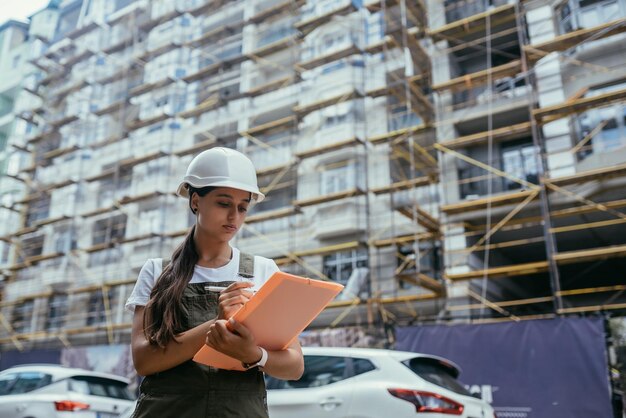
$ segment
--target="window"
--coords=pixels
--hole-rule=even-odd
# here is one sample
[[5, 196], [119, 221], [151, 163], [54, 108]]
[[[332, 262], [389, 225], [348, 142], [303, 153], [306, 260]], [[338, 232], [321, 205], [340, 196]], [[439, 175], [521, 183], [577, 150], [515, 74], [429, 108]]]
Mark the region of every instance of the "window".
[[[99, 186], [99, 191], [97, 199], [99, 207], [110, 205], [116, 194], [122, 192], [126, 189], [129, 188], [132, 182], [132, 167], [126, 167], [122, 168], [119, 168], [119, 172], [116, 179], [116, 175], [111, 175], [101, 180]], [[105, 171], [109, 169], [109, 166], [105, 166], [101, 169]]]
[[[106, 323], [106, 307], [104, 302], [102, 290], [98, 290], [98, 291], [91, 293], [88, 303], [87, 316], [87, 326], [101, 325]], [[106, 295], [107, 295], [109, 308], [109, 310], [113, 301], [113, 291], [109, 289]]]
[[425, 380], [436, 385], [447, 389], [459, 394], [471, 396], [469, 392], [456, 378], [458, 371], [451, 366], [437, 359], [424, 357], [416, 357], [404, 362], [402, 362], [416, 374]]
[[625, 10], [625, 4], [619, 0], [568, 0], [557, 7], [557, 13], [560, 19], [560, 26], [562, 33], [567, 33], [578, 29], [589, 28], [611, 21], [621, 16], [624, 16]]
[[300, 389], [324, 386], [343, 380], [349, 377], [346, 369], [347, 359], [343, 357], [325, 356], [305, 356], [304, 361], [305, 371], [301, 378], [295, 381], [286, 381], [273, 378], [270, 378], [268, 382], [268, 389]]
[[335, 61], [326, 65], [322, 67], [322, 74], [328, 74], [341, 69], [347, 66], [345, 60], [341, 60], [339, 61]]
[[27, 333], [32, 331], [32, 325], [31, 321], [33, 317], [34, 301], [31, 299], [25, 301], [20, 304], [14, 306], [12, 316], [12, 324], [13, 328], [16, 333]]
[[352, 375], [355, 376], [371, 371], [376, 369], [376, 368], [372, 363], [372, 362], [366, 359], [353, 358], [352, 361], [353, 371]]
[[40, 255], [42, 254], [44, 241], [44, 236], [35, 236], [35, 237], [24, 239], [22, 243], [21, 251], [18, 258], [21, 262], [28, 258]]
[[359, 249], [350, 251], [340, 252], [325, 256], [323, 262], [323, 273], [330, 278], [330, 279], [345, 285], [347, 282], [353, 270], [359, 267], [367, 267], [368, 254], [366, 249]]
[[88, 258], [87, 264], [89, 268], [100, 267], [105, 266], [111, 263], [119, 262], [123, 255], [123, 250], [119, 247], [115, 247], [89, 253]]
[[155, 102], [155, 107], [157, 108], [162, 107], [168, 104], [169, 100], [169, 96], [168, 95], [158, 98]]
[[4, 264], [9, 262], [9, 255], [11, 248], [11, 247], [8, 243], [2, 242], [0, 245], [1, 250], [0, 251], [0, 263]]
[[[626, 107], [622, 104], [618, 104], [612, 106], [589, 110], [578, 118], [578, 137], [577, 144], [584, 140], [587, 141], [579, 147], [578, 157], [582, 160], [592, 153], [600, 153], [613, 151], [626, 145]], [[612, 90], [613, 86], [608, 88], [594, 89], [591, 95], [598, 94]], [[595, 131], [597, 132], [590, 139], [589, 135]], [[622, 82], [620, 86], [626, 86]]]
[[580, 28], [590, 28], [612, 20], [621, 15], [620, 11], [620, 7], [617, 0], [604, 1], [594, 0], [580, 0], [579, 4], [580, 8], [579, 24]]
[[356, 174], [355, 169], [355, 164], [347, 162], [342, 162], [331, 166], [327, 166], [321, 174], [321, 194], [323, 195], [335, 193], [352, 189], [355, 187], [355, 178]]
[[341, 114], [339, 115], [332, 115], [325, 118], [324, 123], [324, 128], [330, 128], [346, 123], [351, 115], [345, 114]]
[[74, 3], [63, 9], [59, 17], [59, 21], [55, 37], [55, 41], [63, 38], [65, 34], [76, 28], [76, 24], [78, 21], [80, 12], [81, 4], [79, 3]]
[[43, 194], [38, 199], [28, 206], [26, 218], [26, 226], [32, 226], [36, 222], [45, 219], [49, 217], [50, 206], [51, 202], [51, 194]]
[[67, 313], [67, 305], [68, 296], [64, 294], [57, 294], [52, 296], [49, 300], [48, 307], [48, 316], [46, 322], [46, 329], [49, 331], [54, 331], [62, 328], [65, 322], [65, 317]]
[[[431, 244], [423, 241], [419, 243], [419, 257], [415, 256], [415, 248], [411, 245], [403, 245], [398, 248], [396, 267], [399, 268], [402, 266], [402, 272], [408, 275], [407, 280], [399, 279], [399, 288], [406, 289], [416, 285], [410, 278], [413, 274], [417, 274], [416, 262], [419, 259], [419, 271], [428, 275], [434, 278], [440, 277], [441, 266], [440, 265], [440, 248]], [[411, 260], [410, 264], [407, 260]]]
[[391, 131], [402, 129], [404, 128], [416, 126], [422, 123], [421, 118], [412, 111], [409, 111], [406, 105], [399, 105], [395, 104], [392, 108], [391, 114], [388, 121], [388, 130]]
[[[534, 145], [526, 143], [518, 145], [508, 146], [502, 148], [502, 169], [507, 173], [519, 179], [525, 180], [534, 184], [538, 184], [538, 173], [537, 158], [535, 154]], [[520, 189], [521, 185], [505, 177], [504, 181], [506, 190]]]
[[17, 374], [15, 373], [11, 373], [9, 374], [5, 374], [0, 376], [0, 395], [5, 395], [9, 394], [11, 389], [17, 380]]
[[276, 28], [272, 28], [262, 33], [258, 39], [256, 47], [260, 48], [264, 46], [278, 41], [291, 35], [295, 33], [294, 28], [290, 25], [287, 25]]
[[335, 356], [304, 355], [305, 371], [302, 377], [295, 381], [287, 381], [268, 376], [266, 375], [267, 389], [301, 389], [321, 387], [356, 376], [377, 369], [370, 360], [359, 358], [350, 358]]
[[273, 175], [259, 177], [259, 187], [262, 189], [271, 185], [273, 187], [264, 200], [253, 208], [253, 213], [257, 213], [267, 211], [274, 210], [290, 206], [295, 197], [296, 179], [297, 175], [295, 169], [293, 169], [283, 176], [278, 183], [274, 182], [275, 178]]
[[124, 238], [127, 218], [126, 214], [122, 214], [97, 221], [94, 226], [93, 237], [92, 241], [93, 245], [96, 245]]
[[73, 237], [72, 231], [65, 231], [58, 234], [55, 240], [55, 252], [60, 253], [66, 253], [77, 248], [77, 242], [75, 237]]
[[51, 382], [51, 375], [38, 372], [24, 372], [18, 374], [17, 379], [10, 389], [10, 394], [20, 394], [29, 392], [47, 385]]
[[589, 112], [589, 120], [593, 129], [598, 125], [603, 125], [602, 129], [594, 138], [594, 152], [607, 152], [621, 147], [626, 141], [626, 125], [625, 120], [626, 106], [618, 105], [599, 109]]
[[557, 8], [558, 14], [560, 18], [561, 29], [562, 33], [566, 33], [571, 32], [575, 30], [572, 14], [572, 9], [569, 3], [566, 2]]
[[69, 380], [70, 386], [70, 391], [87, 395], [110, 397], [118, 399], [130, 400], [134, 400], [127, 388], [127, 385], [122, 382], [110, 379], [88, 376], [74, 376]]

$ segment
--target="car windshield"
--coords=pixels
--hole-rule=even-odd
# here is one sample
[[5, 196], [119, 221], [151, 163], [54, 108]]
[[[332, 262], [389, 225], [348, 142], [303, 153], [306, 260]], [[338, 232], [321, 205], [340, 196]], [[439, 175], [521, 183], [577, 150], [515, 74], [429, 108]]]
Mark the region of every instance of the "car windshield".
[[21, 372], [17, 373], [7, 374], [0, 378], [0, 395], [19, 394], [30, 392], [47, 385], [51, 382], [51, 375], [38, 372]]
[[70, 390], [79, 393], [89, 395], [108, 397], [127, 400], [134, 400], [125, 383], [111, 379], [89, 376], [74, 376], [69, 380], [70, 384]]
[[457, 371], [447, 364], [439, 360], [433, 358], [419, 357], [418, 357], [402, 362], [416, 374], [425, 380], [436, 385], [452, 391], [459, 394], [471, 396], [470, 392], [455, 378]]

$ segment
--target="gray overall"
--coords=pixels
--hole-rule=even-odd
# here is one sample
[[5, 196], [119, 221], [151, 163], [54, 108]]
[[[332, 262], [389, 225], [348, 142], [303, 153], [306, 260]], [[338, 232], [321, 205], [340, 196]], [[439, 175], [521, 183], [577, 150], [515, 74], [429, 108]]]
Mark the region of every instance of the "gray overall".
[[[168, 370], [148, 376], [144, 379], [140, 387], [140, 394], [133, 418], [233, 418], [237, 417], [256, 418], [268, 418], [265, 385], [263, 374], [257, 367], [244, 372], [223, 370], [199, 364], [190, 360]], [[182, 303], [183, 312], [186, 319], [186, 325], [182, 331], [195, 327], [217, 316], [218, 310], [218, 293], [205, 290], [206, 283], [189, 283], [183, 294]], [[239, 276], [246, 278], [254, 277], [254, 257], [248, 254], [240, 253]], [[234, 281], [222, 281], [214, 284], [220, 286], [228, 286]]]

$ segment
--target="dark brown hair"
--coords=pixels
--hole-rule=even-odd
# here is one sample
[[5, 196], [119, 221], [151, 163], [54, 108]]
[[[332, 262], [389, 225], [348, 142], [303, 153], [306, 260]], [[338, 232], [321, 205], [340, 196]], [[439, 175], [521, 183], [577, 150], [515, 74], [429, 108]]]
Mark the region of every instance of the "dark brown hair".
[[[195, 247], [194, 234], [196, 226], [194, 225], [190, 229], [182, 243], [176, 248], [172, 254], [170, 263], [163, 269], [152, 290], [144, 312], [144, 333], [149, 343], [163, 348], [172, 340], [176, 341], [175, 335], [181, 332], [184, 322], [183, 314], [181, 308], [181, 303], [183, 292], [193, 276], [195, 266], [199, 257]], [[189, 194], [189, 204], [191, 209], [191, 199], [195, 192], [202, 198], [216, 188], [208, 187], [198, 189], [188, 186]]]

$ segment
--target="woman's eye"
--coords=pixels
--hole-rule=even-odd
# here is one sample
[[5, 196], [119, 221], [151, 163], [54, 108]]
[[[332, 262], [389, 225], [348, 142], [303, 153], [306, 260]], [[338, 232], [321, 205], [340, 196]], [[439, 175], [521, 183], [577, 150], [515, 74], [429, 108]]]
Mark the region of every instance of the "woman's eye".
[[239, 211], [243, 213], [247, 212], [247, 208], [245, 207], [239, 207]]
[[229, 207], [230, 205], [229, 203], [225, 202], [218, 202], [218, 206], [219, 205], [223, 207]]

